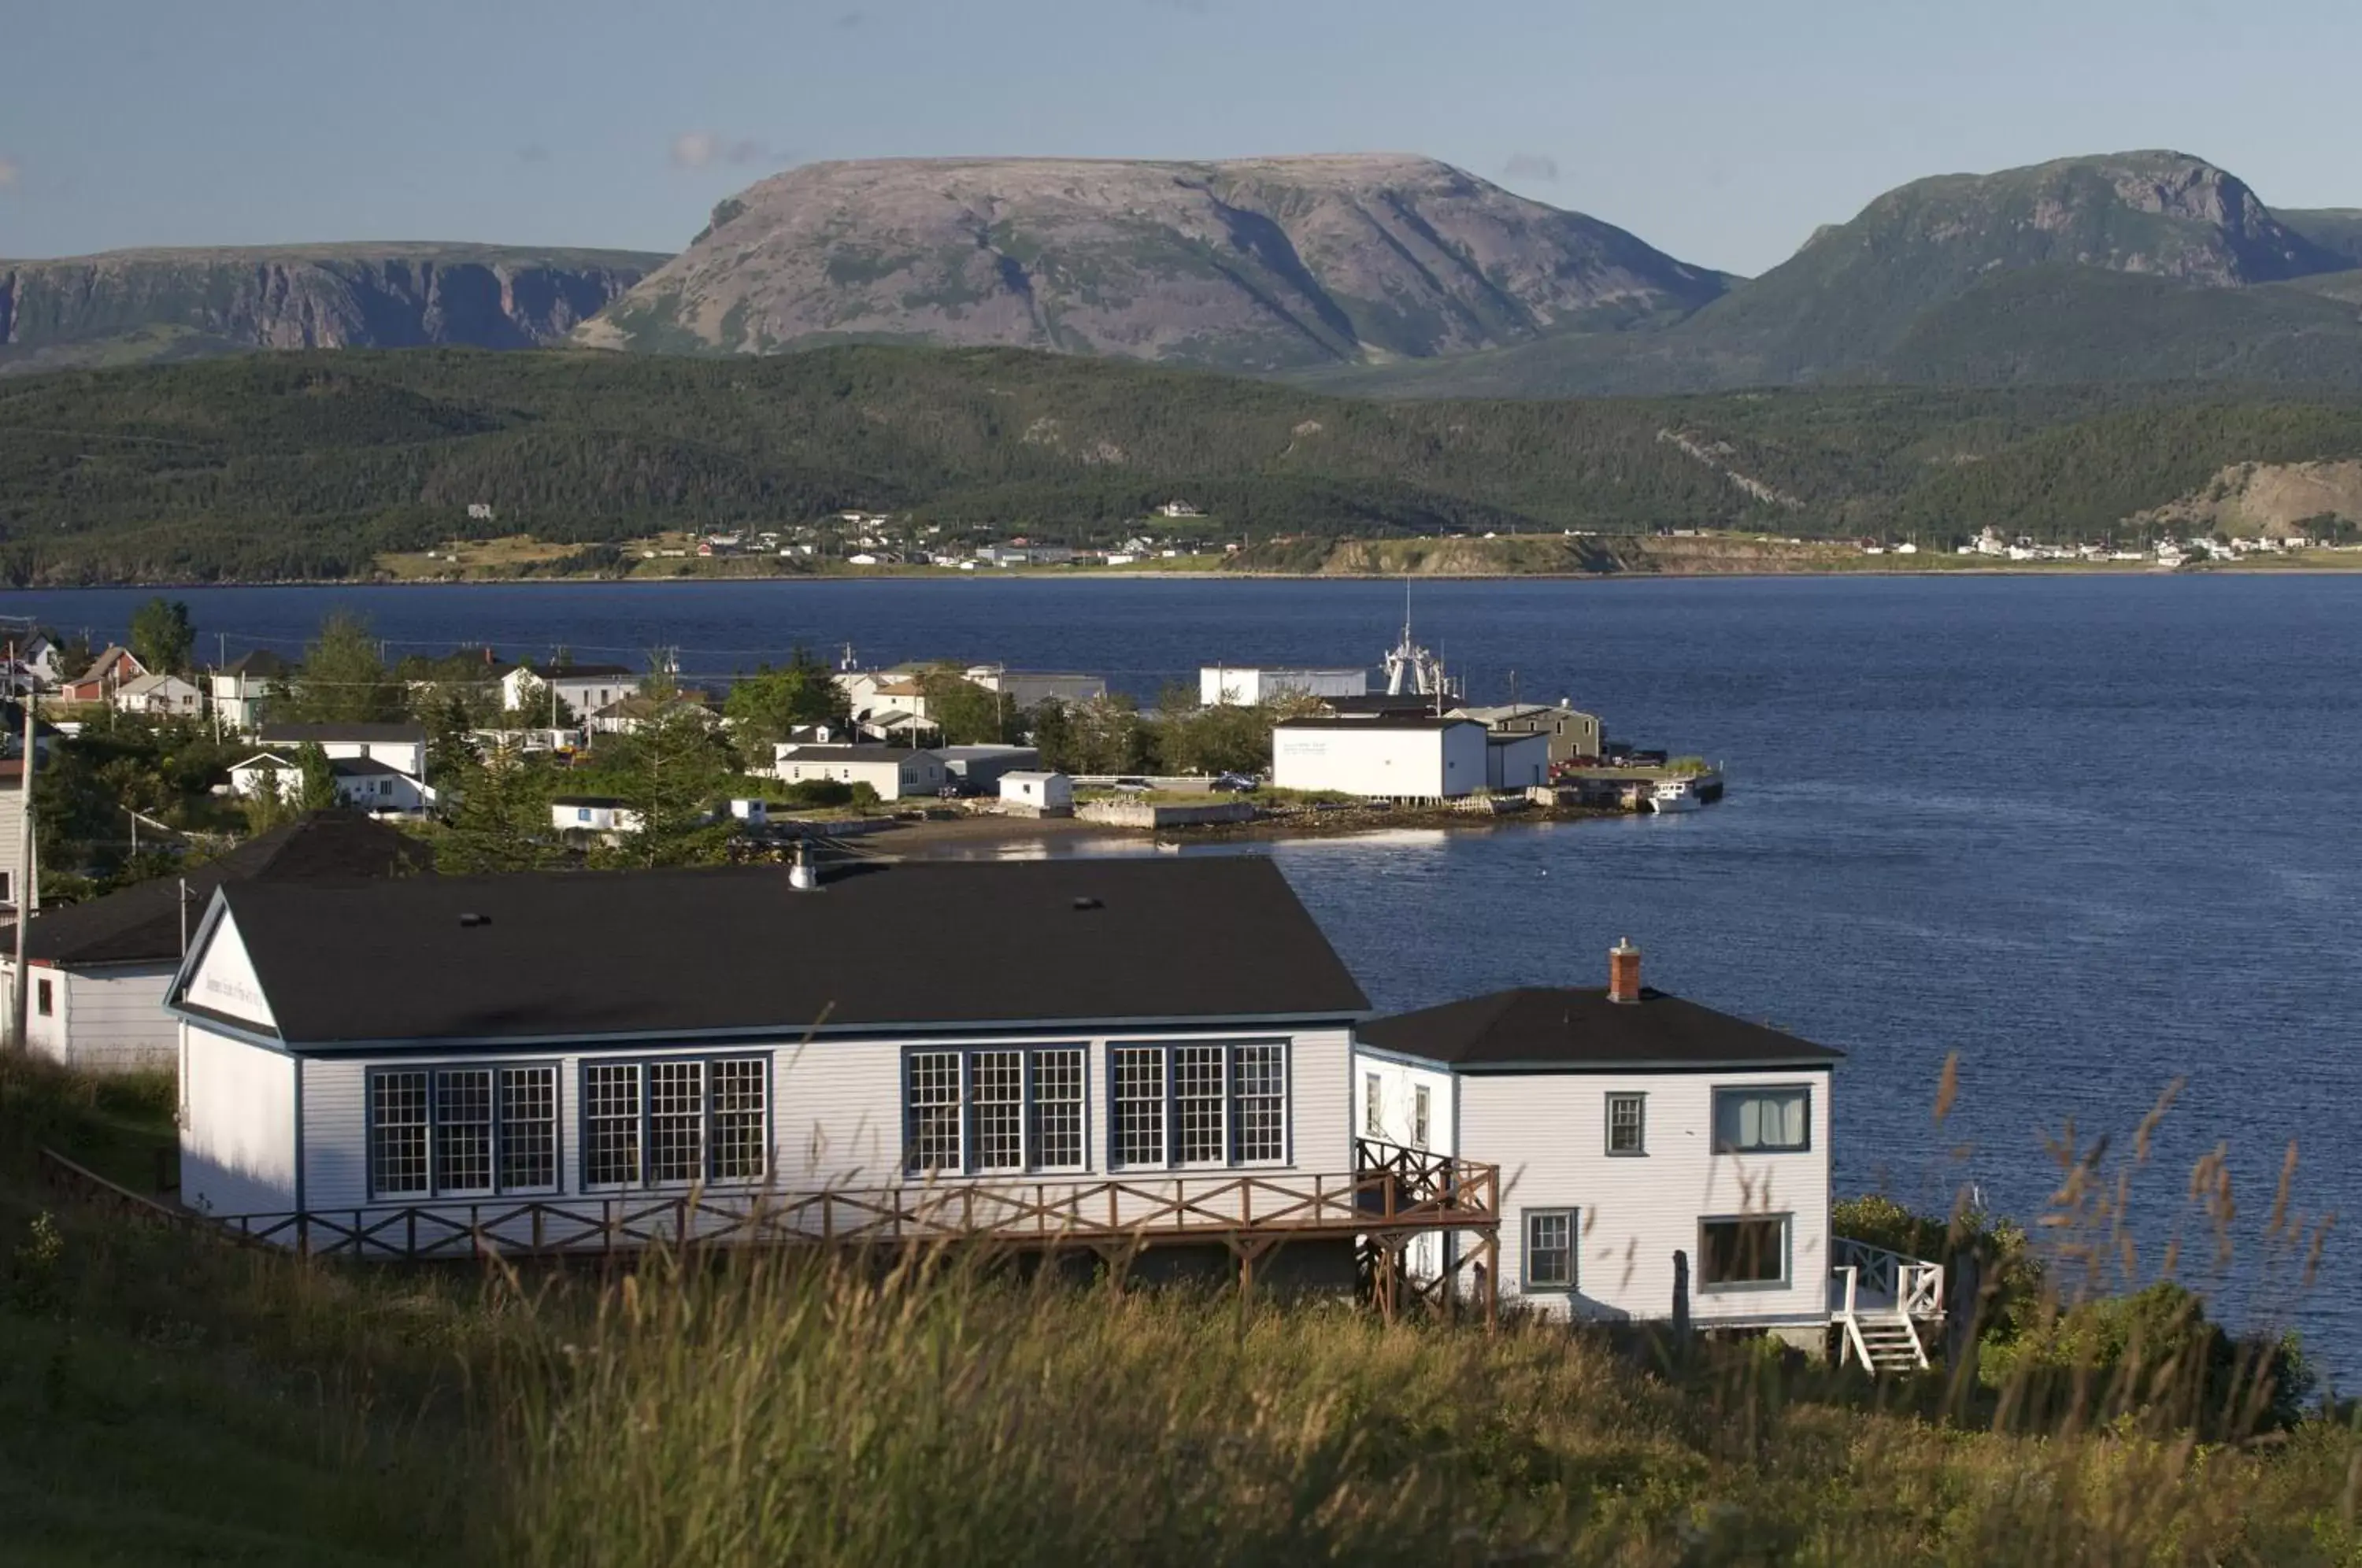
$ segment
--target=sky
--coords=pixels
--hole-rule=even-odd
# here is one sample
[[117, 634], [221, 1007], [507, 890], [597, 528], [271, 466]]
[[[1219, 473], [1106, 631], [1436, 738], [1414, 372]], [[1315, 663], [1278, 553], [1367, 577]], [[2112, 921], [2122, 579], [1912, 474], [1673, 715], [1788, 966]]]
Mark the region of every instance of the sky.
[[0, 256], [28, 259], [136, 246], [422, 239], [679, 250], [731, 192], [801, 160], [886, 156], [1008, 155], [1187, 158], [1385, 149], [1433, 155], [1534, 198], [1611, 221], [1686, 260], [1753, 274], [1892, 186], [1926, 174], [1996, 169], [2079, 153], [2166, 146], [2204, 156], [2246, 179], [2270, 204], [2362, 206], [2350, 74], [2362, 51], [2362, 4], [2350, 0], [0, 0]]

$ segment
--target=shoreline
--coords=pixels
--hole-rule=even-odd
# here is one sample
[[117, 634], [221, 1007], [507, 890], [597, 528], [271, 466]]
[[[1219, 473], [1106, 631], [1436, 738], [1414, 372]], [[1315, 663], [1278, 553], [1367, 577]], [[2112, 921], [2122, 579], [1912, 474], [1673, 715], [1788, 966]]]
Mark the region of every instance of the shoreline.
[[2351, 566], [2231, 563], [2173, 569], [2122, 563], [1912, 568], [1867, 567], [1781, 570], [1693, 570], [1653, 572], [1444, 572], [1424, 573], [1231, 571], [1022, 570], [992, 574], [922, 570], [830, 574], [689, 575], [678, 577], [535, 576], [511, 578], [406, 579], [137, 580], [119, 582], [15, 585], [7, 591], [24, 593], [295, 589], [429, 589], [609, 587], [741, 587], [759, 585], [930, 581], [955, 582], [1158, 581], [1227, 582], [1589, 582], [1593, 583], [1884, 578], [2072, 578], [2337, 577], [2362, 571], [2362, 553]]
[[1537, 809], [1497, 813], [1443, 810], [1349, 807], [1332, 812], [1263, 817], [1250, 822], [1150, 829], [1131, 827], [1078, 818], [1036, 818], [982, 813], [954, 818], [911, 821], [851, 841], [859, 858], [874, 848], [879, 856], [925, 858], [941, 851], [1095, 839], [1142, 846], [1269, 842], [1362, 836], [1402, 831], [1453, 831], [1541, 825], [1639, 817], [1649, 813], [1595, 808]]

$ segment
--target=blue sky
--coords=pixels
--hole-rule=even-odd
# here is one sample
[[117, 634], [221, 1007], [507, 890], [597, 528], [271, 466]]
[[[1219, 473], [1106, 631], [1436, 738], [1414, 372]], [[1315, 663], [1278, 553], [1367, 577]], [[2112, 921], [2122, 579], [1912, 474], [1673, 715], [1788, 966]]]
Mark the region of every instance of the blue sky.
[[2279, 205], [2362, 205], [2349, 79], [2362, 50], [2362, 5], [2347, 0], [1694, 0], [1685, 5], [1514, 0], [5, 0], [0, 25], [0, 256], [36, 257], [137, 245], [411, 238], [679, 248], [721, 196], [789, 163], [823, 158], [967, 154], [1197, 157], [1383, 149], [1436, 155], [1535, 197], [1616, 222], [1683, 259], [1752, 273], [1784, 258], [1821, 222], [1843, 220], [1884, 188], [1926, 173], [1998, 168], [2079, 152], [2166, 145], [2213, 158]]

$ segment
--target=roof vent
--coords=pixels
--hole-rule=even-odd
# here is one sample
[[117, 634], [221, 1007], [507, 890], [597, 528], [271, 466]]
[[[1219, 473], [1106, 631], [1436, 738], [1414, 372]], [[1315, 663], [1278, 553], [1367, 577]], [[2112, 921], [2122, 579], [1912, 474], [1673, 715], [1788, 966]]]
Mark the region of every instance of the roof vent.
[[808, 846], [800, 841], [796, 845], [789, 874], [789, 881], [791, 889], [800, 891], [811, 891], [818, 889], [820, 883], [818, 872], [810, 861]]
[[1096, 897], [1087, 895], [1076, 897], [1072, 902], [1073, 909], [1078, 911], [1100, 910], [1104, 908], [1102, 900]]
[[458, 924], [464, 928], [472, 928], [485, 926], [491, 922], [488, 915], [477, 912], [461, 912], [458, 917]]

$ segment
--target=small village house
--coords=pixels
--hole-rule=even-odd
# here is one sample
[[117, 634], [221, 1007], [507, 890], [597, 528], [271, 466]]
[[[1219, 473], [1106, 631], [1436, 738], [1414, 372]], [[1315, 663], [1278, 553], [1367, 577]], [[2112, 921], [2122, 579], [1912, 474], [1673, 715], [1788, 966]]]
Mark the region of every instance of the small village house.
[[269, 723], [259, 729], [256, 738], [266, 747], [290, 751], [308, 745], [318, 746], [331, 759], [363, 759], [376, 761], [415, 780], [424, 780], [426, 766], [427, 738], [423, 725], [392, 723]]
[[1452, 714], [1484, 723], [1494, 736], [1541, 734], [1549, 738], [1549, 763], [1555, 765], [1598, 759], [1605, 755], [1602, 722], [1598, 716], [1573, 709], [1569, 702], [1557, 705], [1522, 704], [1458, 707]]
[[1207, 707], [1224, 705], [1255, 706], [1291, 697], [1329, 698], [1357, 697], [1368, 693], [1371, 675], [1367, 668], [1334, 668], [1209, 666], [1200, 668], [1200, 705]]
[[1406, 801], [1441, 801], [1480, 792], [1487, 787], [1487, 732], [1483, 724], [1464, 719], [1399, 713], [1364, 716], [1308, 716], [1282, 722], [1273, 728], [1273, 786], [1283, 790], [1339, 792], [1365, 798]]
[[997, 793], [1000, 778], [1012, 771], [1041, 769], [1042, 758], [1037, 747], [1013, 745], [975, 745], [933, 747], [934, 755], [943, 762], [948, 781], [959, 787], [965, 794], [988, 796]]
[[1486, 736], [1486, 787], [1496, 790], [1518, 790], [1544, 787], [1551, 779], [1550, 736], [1541, 733], [1488, 733]]
[[987, 690], [1004, 696], [1011, 709], [1021, 713], [1053, 700], [1070, 704], [1086, 702], [1106, 696], [1107, 687], [1104, 678], [1078, 673], [1012, 670], [999, 664], [977, 664], [966, 669], [965, 678]]
[[[380, 1255], [472, 1249], [482, 1233], [516, 1246], [609, 1245], [613, 1223], [815, 1241], [976, 1233], [1201, 1243], [1218, 1258], [1263, 1224], [1308, 1275], [1349, 1285], [1360, 1236], [1448, 1223], [1490, 1225], [1482, 1173], [1434, 1170], [1417, 1203], [1404, 1177], [1374, 1174], [1350, 1120], [1351, 1029], [1368, 1002], [1276, 868], [1259, 858], [890, 865], [825, 878], [772, 867], [400, 879], [340, 886], [235, 882], [215, 891], [170, 996], [185, 1043], [182, 1200], [272, 1242]], [[958, 933], [920, 965], [880, 961], [925, 929]], [[633, 933], [634, 962], [584, 966], [618, 932]]]
[[[1830, 1320], [1830, 1110], [1832, 1071], [1842, 1053], [1642, 986], [1638, 950], [1624, 943], [1612, 955], [1606, 988], [1520, 988], [1363, 1022], [1356, 1031], [1356, 1114], [1361, 1133], [1498, 1165], [1507, 1196], [1500, 1246], [1501, 1294], [1537, 1310], [1590, 1320], [1660, 1320], [1672, 1314], [1677, 1269], [1686, 1266], [1690, 1316], [1698, 1325], [1786, 1331], [1818, 1350]], [[1445, 1266], [1432, 1242], [1413, 1268]]]
[[881, 800], [939, 796], [949, 779], [942, 759], [930, 751], [870, 745], [824, 745], [782, 742], [775, 747], [774, 774], [786, 783], [825, 781], [868, 785]]
[[[433, 802], [433, 793], [420, 780], [387, 763], [369, 757], [345, 756], [327, 758], [338, 805], [377, 816], [410, 816], [418, 814]], [[232, 792], [249, 800], [268, 796], [291, 804], [300, 798], [303, 787], [301, 754], [297, 747], [259, 752], [231, 766], [229, 772]]]
[[80, 675], [61, 685], [60, 696], [68, 702], [103, 702], [120, 686], [149, 672], [127, 648], [110, 645]]
[[620, 835], [640, 832], [642, 822], [640, 813], [614, 796], [570, 794], [553, 798], [549, 806], [551, 825], [565, 834], [612, 843]]
[[251, 734], [264, 722], [270, 696], [282, 688], [292, 673], [286, 660], [270, 650], [253, 650], [211, 673], [209, 678], [215, 712], [226, 728], [240, 734]]
[[[28, 977], [27, 1044], [31, 1051], [78, 1070], [102, 1072], [171, 1069], [176, 1061], [177, 1024], [163, 1010], [166, 992], [215, 888], [235, 881], [318, 881], [432, 874], [432, 854], [425, 845], [399, 832], [348, 812], [315, 813], [255, 837], [212, 860], [73, 904], [50, 908], [31, 916], [26, 933]], [[13, 947], [0, 950], [0, 971], [14, 985]]]
[[156, 717], [197, 717], [201, 712], [203, 693], [194, 684], [174, 674], [149, 674], [135, 677], [115, 688], [108, 700], [116, 712]]
[[1004, 810], [1015, 814], [1040, 816], [1060, 816], [1072, 814], [1074, 804], [1073, 779], [1063, 772], [1013, 771], [1001, 775], [998, 781], [998, 794]]
[[560, 701], [579, 716], [592, 713], [638, 690], [641, 675], [627, 667], [612, 664], [572, 664], [560, 668], [537, 668], [528, 660], [508, 670], [500, 680], [502, 707], [511, 711], [547, 711], [553, 691]]
[[37, 633], [0, 646], [0, 690], [11, 695], [50, 691], [60, 686], [65, 674], [61, 665], [61, 651], [55, 642], [45, 635]]

